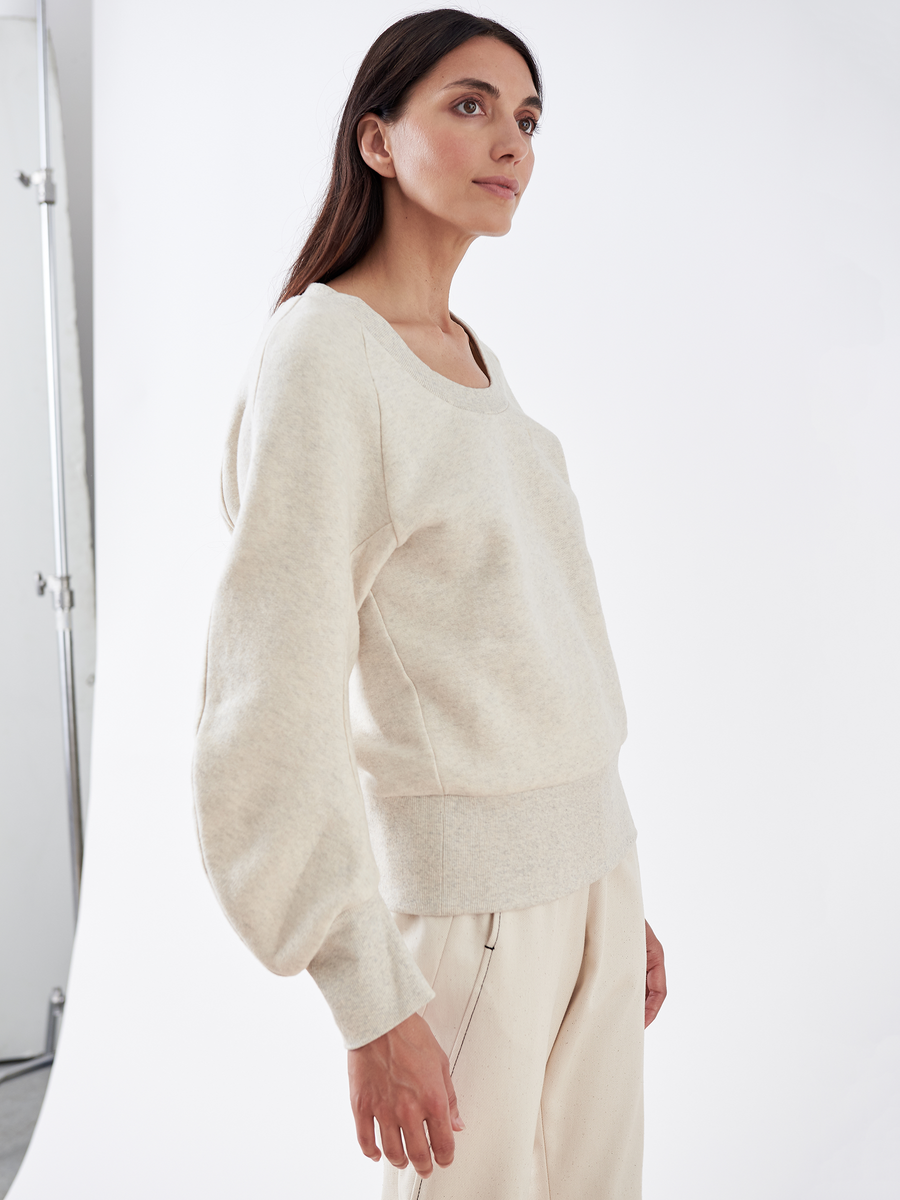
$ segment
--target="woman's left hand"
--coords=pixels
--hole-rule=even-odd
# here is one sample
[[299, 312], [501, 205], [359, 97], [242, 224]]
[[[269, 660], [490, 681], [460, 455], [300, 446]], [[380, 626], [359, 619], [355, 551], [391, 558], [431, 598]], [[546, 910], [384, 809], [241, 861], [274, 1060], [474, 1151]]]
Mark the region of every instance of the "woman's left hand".
[[645, 920], [647, 963], [645, 999], [645, 1028], [655, 1019], [667, 994], [663, 947], [647, 922]]

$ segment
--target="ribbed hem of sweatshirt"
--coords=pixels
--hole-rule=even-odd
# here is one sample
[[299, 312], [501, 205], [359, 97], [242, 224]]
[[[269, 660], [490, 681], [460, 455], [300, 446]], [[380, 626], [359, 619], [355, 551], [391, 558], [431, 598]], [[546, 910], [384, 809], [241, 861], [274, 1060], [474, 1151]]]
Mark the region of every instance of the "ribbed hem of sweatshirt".
[[434, 998], [434, 993], [422, 975], [381, 897], [376, 895], [371, 901], [342, 913], [331, 928], [327, 942], [307, 967], [331, 1009], [347, 1049], [354, 1049], [366, 1044], [393, 1028]]
[[638, 836], [619, 777], [617, 758], [605, 768], [584, 778], [551, 787], [499, 796], [437, 795], [366, 799], [371, 840], [381, 876], [379, 889], [390, 910], [419, 915], [446, 915], [518, 909], [548, 902], [596, 881], [619, 863]]

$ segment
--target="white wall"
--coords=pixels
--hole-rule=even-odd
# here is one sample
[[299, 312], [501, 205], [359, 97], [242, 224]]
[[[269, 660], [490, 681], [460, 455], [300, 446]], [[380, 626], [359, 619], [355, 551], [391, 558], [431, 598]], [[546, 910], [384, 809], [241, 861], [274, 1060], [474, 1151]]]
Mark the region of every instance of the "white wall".
[[[535, 176], [510, 237], [473, 247], [452, 302], [499, 354], [521, 404], [561, 436], [586, 524], [631, 719], [623, 771], [638, 826], [647, 912], [668, 950], [671, 996], [647, 1038], [647, 1200], [887, 1200], [897, 1175], [888, 1140], [897, 1120], [896, 917], [898, 591], [897, 394], [900, 381], [899, 30], [895, 9], [872, 0], [686, 0], [544, 5], [525, 0], [485, 11], [519, 25], [534, 41], [546, 70], [548, 107]], [[83, 905], [60, 1053], [35, 1138], [12, 1197], [303, 1196], [377, 1196], [379, 1172], [355, 1153], [338, 1034], [310, 980], [269, 977], [239, 944], [213, 902], [194, 847], [188, 771], [207, 610], [227, 540], [216, 509], [218, 459], [232, 395], [325, 169], [332, 123], [356, 64], [376, 32], [404, 11], [384, 5], [98, 0], [95, 15], [99, 674], [95, 769]]]

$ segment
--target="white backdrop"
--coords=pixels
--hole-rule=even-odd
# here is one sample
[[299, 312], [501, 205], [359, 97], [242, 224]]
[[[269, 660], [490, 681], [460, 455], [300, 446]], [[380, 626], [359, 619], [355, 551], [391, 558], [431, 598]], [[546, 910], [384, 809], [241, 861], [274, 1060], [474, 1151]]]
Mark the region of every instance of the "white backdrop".
[[[900, 16], [881, 0], [610, 0], [592, 5], [512, 0], [483, 11], [522, 28], [546, 68], [547, 110], [534, 178], [509, 237], [472, 247], [451, 301], [499, 355], [523, 408], [561, 437], [581, 504], [631, 720], [622, 769], [637, 824], [647, 913], [667, 948], [671, 996], [647, 1038], [646, 1200], [884, 1200], [895, 1195], [898, 1061], [896, 927], [898, 601], [896, 464], [900, 450]], [[269, 977], [228, 928], [201, 872], [190, 811], [189, 761], [208, 607], [228, 539], [216, 509], [218, 463], [233, 392], [325, 171], [332, 123], [360, 57], [379, 30], [405, 11], [373, 0], [321, 7], [285, 0], [95, 0], [96, 376], [99, 649], [94, 769], [83, 904], [58, 1062], [13, 1200], [232, 1197], [377, 1197], [380, 1172], [355, 1151], [339, 1036], [311, 980]]]

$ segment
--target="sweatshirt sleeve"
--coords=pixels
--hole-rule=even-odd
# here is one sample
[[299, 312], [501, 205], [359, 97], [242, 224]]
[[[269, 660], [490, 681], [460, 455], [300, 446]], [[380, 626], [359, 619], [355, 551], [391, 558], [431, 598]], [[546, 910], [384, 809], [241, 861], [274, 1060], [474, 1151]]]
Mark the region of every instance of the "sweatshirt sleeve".
[[381, 458], [378, 404], [358, 323], [339, 325], [296, 308], [276, 315], [236, 410], [223, 465], [222, 508], [232, 528], [231, 546], [210, 614], [205, 682], [193, 756], [194, 806], [203, 861], [213, 889], [233, 928], [268, 969], [285, 976], [307, 969], [323, 992], [348, 1048], [364, 1045], [421, 1008], [434, 994], [419, 970], [380, 894], [350, 733], [348, 687], [359, 644], [358, 608], [379, 565], [366, 559], [366, 544], [384, 546], [385, 539], [370, 536], [390, 524]]

